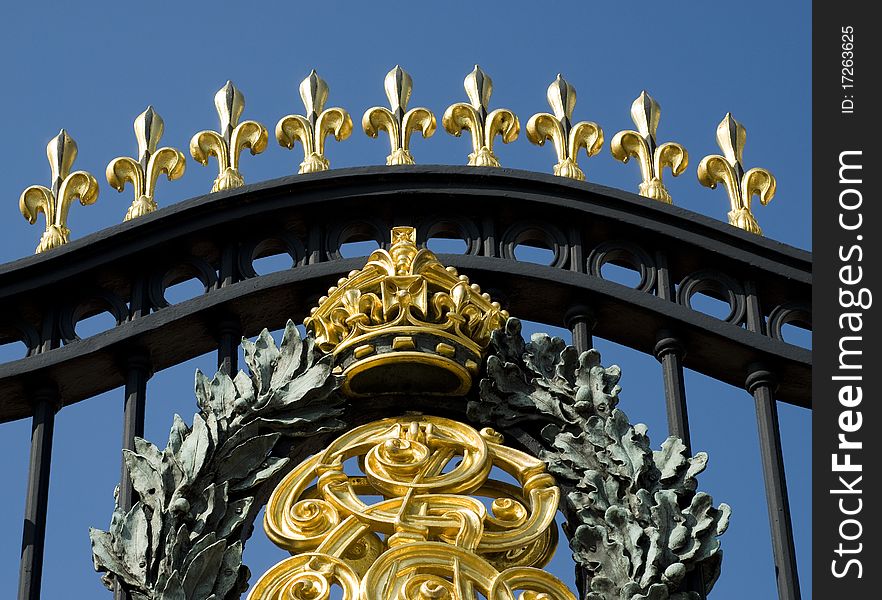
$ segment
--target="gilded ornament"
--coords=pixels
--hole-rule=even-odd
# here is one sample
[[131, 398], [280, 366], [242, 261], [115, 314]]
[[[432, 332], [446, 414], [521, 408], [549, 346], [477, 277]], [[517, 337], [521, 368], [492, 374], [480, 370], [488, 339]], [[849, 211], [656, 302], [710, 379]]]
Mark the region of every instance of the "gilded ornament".
[[551, 140], [556, 151], [558, 160], [553, 169], [555, 175], [584, 181], [586, 177], [576, 162], [579, 150], [584, 148], [588, 157], [594, 156], [601, 150], [604, 139], [602, 128], [594, 122], [582, 121], [572, 125], [572, 119], [576, 101], [576, 89], [559, 75], [548, 87], [546, 96], [553, 113], [537, 113], [530, 118], [527, 124], [527, 137], [532, 143], [542, 146], [546, 140]]
[[365, 133], [375, 139], [383, 129], [389, 136], [391, 152], [386, 161], [386, 165], [415, 165], [414, 159], [409, 149], [411, 135], [419, 130], [424, 138], [430, 137], [436, 129], [436, 121], [433, 113], [428, 109], [422, 107], [407, 109], [413, 86], [412, 77], [398, 65], [385, 75], [384, 88], [391, 110], [384, 107], [372, 107], [363, 114], [362, 125]]
[[[466, 392], [470, 387], [493, 331], [504, 323], [509, 314], [474, 284], [451, 267], [445, 268], [431, 251], [417, 248], [415, 228], [397, 227], [392, 229], [392, 245], [388, 251], [382, 249], [374, 251], [363, 269], [351, 273], [328, 291], [305, 321], [306, 328], [314, 333], [320, 348], [333, 354], [344, 378], [343, 392], [356, 396], [378, 393], [423, 393], [441, 395], [458, 395]], [[406, 362], [407, 369], [398, 368]]]
[[[516, 591], [530, 592], [525, 597], [574, 600], [573, 595], [559, 580], [541, 569], [551, 557], [557, 544], [555, 520], [560, 493], [541, 460], [503, 445], [502, 436], [490, 429], [478, 431], [460, 422], [432, 416], [412, 415], [378, 421], [353, 429], [292, 470], [273, 491], [265, 511], [264, 528], [272, 541], [295, 555], [277, 564], [257, 581], [248, 600], [281, 600], [287, 590], [309, 588], [311, 597], [324, 597], [333, 583], [342, 588], [344, 598], [356, 599], [447, 598], [451, 600], [475, 600], [479, 597], [514, 600]], [[490, 479], [493, 467], [513, 476], [517, 486]], [[344, 470], [344, 462], [356, 457], [364, 474], [351, 474]], [[491, 499], [489, 509], [479, 498]]]
[[106, 177], [109, 184], [120, 193], [124, 190], [126, 182], [132, 183], [135, 200], [127, 211], [124, 222], [157, 210], [157, 204], [154, 198], [156, 183], [160, 174], [165, 173], [170, 181], [180, 178], [185, 170], [186, 160], [182, 152], [170, 147], [156, 148], [164, 130], [164, 122], [151, 105], [134, 120], [135, 135], [138, 143], [138, 160], [128, 157], [117, 157], [109, 163], [106, 170]]
[[36, 223], [38, 213], [43, 212], [46, 220], [46, 228], [36, 249], [37, 254], [65, 244], [69, 241], [70, 231], [67, 226], [69, 208], [76, 198], [84, 206], [96, 203], [99, 192], [97, 181], [92, 175], [84, 171], [70, 172], [77, 155], [77, 145], [63, 128], [47, 145], [46, 150], [51, 172], [51, 188], [38, 185], [30, 186], [21, 193], [19, 205], [22, 215], [32, 224]]
[[214, 156], [218, 159], [219, 174], [212, 185], [211, 193], [244, 186], [244, 180], [239, 170], [240, 153], [247, 147], [253, 156], [266, 150], [268, 133], [263, 124], [250, 120], [239, 122], [245, 105], [245, 96], [230, 80], [214, 96], [214, 102], [220, 121], [220, 132], [207, 130], [199, 132], [192, 137], [189, 148], [191, 156], [203, 166], [207, 166], [209, 157]]
[[339, 107], [324, 108], [329, 92], [328, 84], [314, 70], [300, 83], [299, 92], [307, 115], [288, 115], [279, 120], [275, 132], [279, 145], [292, 150], [297, 140], [303, 145], [304, 158], [297, 173], [302, 174], [324, 171], [330, 169], [330, 164], [325, 154], [325, 138], [332, 133], [337, 141], [343, 141], [351, 135], [353, 125], [349, 112]]
[[669, 167], [673, 176], [677, 176], [684, 172], [688, 164], [688, 153], [680, 143], [670, 142], [657, 145], [656, 136], [661, 111], [660, 106], [646, 91], [642, 91], [631, 107], [631, 117], [638, 131], [628, 130], [620, 131], [613, 138], [610, 145], [612, 155], [618, 160], [626, 164], [632, 156], [637, 159], [641, 170], [642, 180], [638, 191], [643, 196], [669, 204], [673, 203], [672, 198], [662, 182], [662, 173], [665, 166]]
[[493, 150], [493, 140], [498, 134], [504, 143], [509, 143], [517, 139], [520, 131], [520, 124], [516, 115], [508, 109], [498, 109], [488, 112], [489, 99], [492, 93], [492, 79], [476, 64], [474, 70], [464, 79], [464, 87], [470, 103], [456, 103], [447, 108], [442, 119], [443, 126], [450, 134], [459, 137], [464, 130], [468, 129], [471, 134], [473, 152], [468, 155], [468, 165], [497, 167], [501, 166]]
[[743, 165], [743, 153], [746, 140], [746, 129], [728, 112], [717, 128], [716, 138], [723, 155], [710, 155], [703, 158], [698, 167], [697, 176], [702, 185], [715, 189], [718, 183], [723, 183], [729, 196], [731, 209], [727, 216], [729, 224], [755, 234], [762, 235], [762, 231], [751, 209], [751, 200], [754, 195], [758, 196], [762, 205], [766, 205], [773, 199], [776, 189], [776, 180], [768, 170], [761, 168], [753, 168], [745, 172]]

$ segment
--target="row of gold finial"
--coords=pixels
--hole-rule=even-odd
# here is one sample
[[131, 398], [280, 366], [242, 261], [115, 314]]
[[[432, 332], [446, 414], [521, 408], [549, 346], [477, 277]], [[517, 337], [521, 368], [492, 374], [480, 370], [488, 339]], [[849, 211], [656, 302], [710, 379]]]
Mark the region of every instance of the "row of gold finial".
[[[70, 172], [78, 147], [64, 129], [46, 145], [52, 174], [51, 188], [30, 185], [21, 195], [20, 210], [28, 221], [35, 224], [39, 212], [46, 214], [46, 228], [37, 248], [37, 254], [68, 242], [67, 213], [74, 199], [85, 205], [96, 202], [99, 187], [94, 177], [83, 171]], [[730, 200], [729, 224], [762, 235], [749, 203], [756, 194], [763, 205], [774, 197], [776, 180], [766, 169], [754, 168], [745, 172], [742, 159], [746, 136], [745, 128], [728, 113], [717, 128], [717, 140], [723, 154], [704, 157], [697, 170], [700, 183], [711, 188], [723, 182]], [[211, 156], [217, 158], [219, 173], [212, 186], [212, 193], [245, 185], [239, 169], [240, 154], [247, 147], [253, 156], [266, 150], [269, 132], [262, 124], [251, 120], [240, 121], [245, 105], [245, 95], [229, 81], [216, 94], [214, 100], [220, 123], [219, 131], [201, 131], [193, 136], [188, 147], [192, 158], [206, 166]], [[125, 216], [126, 221], [156, 210], [155, 187], [161, 173], [171, 181], [183, 176], [187, 160], [181, 151], [170, 147], [157, 148], [165, 126], [162, 119], [150, 106], [133, 122], [139, 151], [137, 158], [119, 157], [107, 164], [106, 181], [120, 193], [131, 182], [135, 197]], [[659, 104], [644, 90], [631, 106], [631, 116], [637, 130], [619, 131], [609, 144], [613, 156], [624, 163], [635, 157], [641, 169], [640, 195], [669, 204], [673, 202], [661, 179], [664, 166], [676, 177], [684, 172], [688, 164], [688, 152], [676, 142], [657, 143], [656, 137], [661, 111]], [[526, 127], [528, 141], [541, 146], [550, 139], [557, 155], [554, 175], [585, 181], [585, 175], [577, 160], [580, 149], [590, 158], [601, 151], [604, 141], [603, 129], [591, 121], [573, 122], [577, 90], [559, 75], [548, 87], [546, 97], [552, 112], [532, 115]], [[325, 108], [330, 88], [314, 69], [299, 86], [305, 114], [286, 115], [276, 124], [275, 135], [280, 145], [291, 150], [299, 140], [305, 153], [298, 174], [320, 172], [330, 168], [324, 145], [329, 134], [339, 142], [350, 137], [354, 125], [348, 111], [339, 107]], [[470, 132], [472, 151], [468, 156], [468, 166], [501, 166], [492, 146], [497, 135], [505, 144], [516, 140], [520, 132], [519, 118], [505, 108], [489, 109], [493, 87], [491, 78], [477, 64], [463, 82], [468, 101], [449, 105], [441, 120], [445, 130], [458, 138], [466, 129]], [[408, 108], [414, 80], [398, 65], [385, 76], [384, 89], [391, 108], [375, 106], [364, 113], [361, 126], [368, 136], [376, 138], [382, 130], [389, 136], [390, 150], [386, 165], [414, 165], [409, 138], [417, 131], [426, 139], [436, 131], [436, 117], [427, 107]]]

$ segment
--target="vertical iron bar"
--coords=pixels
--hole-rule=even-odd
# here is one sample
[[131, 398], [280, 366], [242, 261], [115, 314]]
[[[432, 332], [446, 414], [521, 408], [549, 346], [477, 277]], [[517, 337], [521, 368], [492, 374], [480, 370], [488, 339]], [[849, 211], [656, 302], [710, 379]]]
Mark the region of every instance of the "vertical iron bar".
[[[28, 483], [23, 528], [18, 600], [40, 600], [41, 586], [49, 492], [51, 459], [55, 415], [61, 403], [57, 388], [49, 381], [36, 387], [33, 392], [34, 411], [29, 462]], [[46, 310], [42, 325], [41, 342], [35, 353], [47, 352], [61, 345], [56, 310], [50, 308]]]
[[313, 224], [307, 232], [306, 265], [316, 264], [322, 261], [325, 254], [322, 244], [323, 240], [322, 231], [316, 220], [310, 220]]
[[146, 277], [136, 279], [133, 283], [129, 311], [129, 320], [135, 320], [149, 314], [150, 309], [147, 292], [147, 281]]
[[[668, 433], [681, 439], [686, 449], [687, 455], [691, 455], [691, 438], [689, 426], [683, 365], [685, 350], [683, 343], [673, 331], [663, 328], [657, 334], [654, 355], [661, 364], [665, 397], [668, 426]], [[676, 291], [667, 262], [667, 256], [662, 252], [656, 252], [657, 293], [660, 299], [671, 302], [676, 302]], [[700, 567], [689, 572], [684, 585], [687, 591], [698, 593], [703, 600], [706, 596], [704, 574]]]
[[569, 310], [565, 318], [566, 326], [572, 333], [572, 337], [573, 345], [579, 354], [593, 348], [593, 339], [592, 332], [595, 325], [595, 321], [591, 309], [583, 305], [579, 305]]
[[[133, 349], [126, 358], [125, 362], [122, 366], [125, 372], [125, 386], [123, 404], [123, 417], [122, 449], [134, 450], [134, 436], [143, 437], [146, 403], [146, 384], [151, 374], [152, 368], [148, 354], [140, 349]], [[129, 321], [139, 319], [149, 314], [150, 308], [147, 292], [147, 279], [142, 277], [134, 280], [130, 300]], [[134, 491], [129, 480], [128, 473], [124, 460], [122, 460], [118, 503], [123, 510], [128, 511], [134, 503]]]
[[[691, 444], [683, 367], [683, 360], [685, 356], [685, 348], [678, 336], [671, 330], [662, 330], [657, 333], [657, 342], [653, 352], [661, 364], [664, 384], [669, 434], [679, 437], [686, 447], [687, 452], [691, 452]], [[672, 302], [676, 300], [675, 290], [667, 263], [666, 254], [657, 251], [656, 256], [658, 296], [664, 300]]]
[[[494, 258], [498, 258], [501, 253], [498, 243], [496, 232], [496, 223], [492, 217], [485, 217], [482, 220], [477, 240], [470, 240], [469, 245], [469, 252], [473, 243], [478, 245], [478, 255]], [[508, 308], [509, 304], [508, 295], [505, 290], [493, 287], [485, 287], [484, 290], [504, 308]]]
[[[579, 304], [570, 308], [564, 317], [565, 327], [571, 330], [572, 336], [572, 343], [579, 354], [593, 348], [593, 339], [592, 332], [596, 323], [592, 309], [586, 304]], [[582, 245], [581, 231], [575, 226], [569, 229], [569, 253], [570, 261], [569, 270], [578, 273], [586, 273], [587, 266]]]
[[482, 221], [483, 255], [487, 257], [498, 257], [499, 255], [495, 231], [495, 225], [493, 219], [488, 217]]
[[[134, 437], [143, 437], [146, 406], [146, 388], [147, 382], [152, 373], [152, 366], [148, 354], [140, 350], [133, 350], [128, 356], [123, 367], [125, 374], [125, 384], [123, 404], [123, 420], [121, 449], [134, 450]], [[144, 277], [134, 279], [130, 300], [129, 313], [130, 321], [149, 315], [151, 308], [147, 292], [148, 280]], [[128, 512], [136, 501], [136, 495], [130, 480], [124, 457], [121, 457], [121, 475], [117, 503], [122, 510]], [[114, 589], [114, 600], [128, 600], [129, 595], [117, 584]]]
[[[754, 363], [749, 366], [745, 386], [755, 399], [760, 449], [765, 484], [779, 599], [784, 600], [799, 600], [800, 594], [795, 551], [784, 467], [776, 400], [774, 394], [777, 386], [775, 374], [764, 365]], [[749, 280], [745, 286], [747, 305], [747, 330], [764, 335], [765, 325], [755, 284]]]
[[670, 331], [662, 330], [658, 336], [654, 351], [655, 356], [661, 364], [665, 394], [669, 435], [675, 436], [681, 439], [685, 446], [687, 453], [691, 452], [691, 440], [689, 426], [684, 376], [682, 361], [685, 354], [682, 343]]
[[[587, 304], [576, 304], [570, 308], [564, 316], [564, 324], [571, 332], [572, 344], [579, 355], [593, 348], [593, 341], [591, 333], [595, 324], [593, 312]], [[569, 270], [573, 272], [585, 274], [587, 270], [586, 257], [584, 256], [582, 231], [576, 223], [568, 230]], [[585, 598], [591, 593], [590, 586], [591, 577], [586, 566], [580, 563], [574, 564], [576, 588], [580, 591], [579, 598]], [[580, 523], [577, 512], [571, 502], [561, 502], [560, 505], [566, 520], [564, 531], [570, 540]], [[568, 498], [568, 492], [561, 497]]]
[[57, 390], [53, 387], [42, 387], [33, 394], [35, 409], [33, 417], [27, 495], [25, 508], [18, 600], [39, 600], [41, 591], [41, 583], [48, 504], [51, 456], [55, 415], [59, 402]]
[[[134, 437], [143, 437], [144, 431], [146, 400], [146, 385], [151, 373], [151, 365], [148, 357], [142, 353], [134, 353], [127, 359], [124, 405], [124, 414], [122, 444], [123, 449], [134, 450]], [[128, 512], [135, 502], [135, 493], [129, 480], [128, 471], [123, 459], [121, 470], [119, 497], [118, 501], [120, 508]]]
[[225, 319], [218, 324], [219, 341], [218, 348], [218, 370], [226, 372], [231, 377], [235, 375], [238, 370], [238, 355], [239, 343], [242, 337], [241, 325], [237, 319]]
[[238, 256], [236, 243], [228, 243], [223, 247], [219, 272], [218, 283], [219, 288], [227, 287], [236, 281], [236, 275], [237, 271], [236, 264]]
[[[217, 362], [218, 370], [233, 376], [238, 369], [238, 346], [242, 336], [242, 329], [238, 319], [232, 316], [220, 320], [218, 324], [218, 351]], [[237, 281], [237, 273], [238, 249], [236, 243], [227, 243], [223, 249], [218, 284], [220, 288], [228, 287]]]
[[[134, 437], [143, 437], [144, 429], [146, 402], [146, 386], [152, 370], [149, 358], [144, 352], [133, 352], [128, 358], [125, 366], [126, 372], [126, 380], [124, 396], [124, 413], [122, 443], [122, 449], [134, 450]], [[117, 503], [123, 511], [128, 512], [136, 502], [136, 494], [131, 482], [124, 458], [121, 467], [121, 476]], [[114, 589], [114, 600], [128, 600], [130, 595], [117, 583]]]

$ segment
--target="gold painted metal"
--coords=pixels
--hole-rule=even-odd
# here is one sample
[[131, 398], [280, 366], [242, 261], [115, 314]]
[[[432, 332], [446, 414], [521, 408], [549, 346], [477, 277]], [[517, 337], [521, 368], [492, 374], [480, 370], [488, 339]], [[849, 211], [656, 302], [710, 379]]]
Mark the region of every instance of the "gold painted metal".
[[220, 123], [220, 132], [207, 130], [199, 132], [192, 137], [189, 147], [191, 156], [203, 166], [207, 166], [210, 155], [216, 157], [218, 161], [219, 173], [212, 186], [211, 193], [244, 186], [244, 180], [239, 170], [240, 153], [247, 147], [253, 156], [266, 150], [268, 133], [263, 124], [250, 120], [239, 122], [245, 106], [245, 95], [229, 81], [215, 94], [214, 101]]
[[[405, 363], [420, 363], [428, 369], [445, 371], [459, 380], [459, 387], [449, 393], [464, 393], [471, 385], [473, 375], [466, 366], [468, 361], [479, 360], [490, 341], [490, 333], [504, 324], [509, 315], [474, 283], [451, 267], [445, 268], [431, 251], [417, 248], [415, 228], [397, 227], [392, 229], [392, 244], [389, 251], [381, 249], [373, 252], [362, 270], [352, 272], [328, 291], [304, 322], [308, 330], [313, 332], [322, 350], [333, 353], [343, 367], [343, 391], [351, 395], [359, 395], [350, 384], [352, 379], [370, 369]], [[387, 343], [381, 353], [349, 363], [347, 357], [365, 344], [379, 349], [378, 340], [390, 340], [410, 337], [410, 343], [393, 342], [390, 350]], [[430, 339], [425, 351], [413, 351], [415, 338]], [[447, 350], [437, 351], [438, 343], [454, 348], [453, 354]], [[462, 359], [453, 358], [458, 349], [462, 350]]]
[[[541, 460], [503, 445], [502, 436], [489, 428], [479, 432], [462, 423], [443, 418], [413, 414], [369, 423], [342, 435], [327, 448], [294, 468], [273, 491], [265, 511], [264, 528], [272, 541], [294, 555], [271, 568], [253, 587], [248, 600], [277, 600], [292, 598], [327, 598], [333, 584], [341, 587], [343, 599], [390, 600], [445, 598], [449, 600], [512, 600], [516, 599], [574, 600], [574, 596], [557, 578], [542, 570], [558, 545], [555, 518], [561, 493]], [[518, 485], [492, 480], [494, 466], [510, 475]], [[354, 474], [347, 464], [355, 457], [363, 473]]]
[[394, 338], [393, 337], [392, 346], [394, 350], [410, 350], [416, 348], [413, 338], [409, 336], [399, 336]]
[[109, 163], [106, 170], [106, 177], [109, 184], [120, 193], [124, 190], [126, 182], [130, 182], [134, 190], [134, 201], [127, 211], [124, 222], [155, 211], [157, 206], [154, 196], [157, 179], [161, 173], [165, 173], [170, 181], [180, 178], [185, 172], [186, 160], [182, 152], [170, 147], [156, 148], [164, 130], [164, 122], [151, 105], [134, 120], [134, 128], [138, 146], [138, 160], [128, 157], [117, 157]]
[[411, 134], [419, 130], [424, 138], [428, 138], [435, 132], [436, 122], [434, 114], [428, 109], [422, 107], [407, 109], [413, 87], [412, 77], [398, 65], [387, 73], [384, 80], [384, 89], [392, 110], [382, 107], [374, 107], [367, 110], [362, 117], [362, 127], [368, 136], [376, 138], [381, 130], [386, 132], [390, 139], [391, 152], [386, 161], [386, 165], [411, 165], [416, 163], [409, 149]]
[[302, 174], [324, 171], [330, 169], [330, 164], [325, 154], [325, 138], [332, 133], [337, 141], [343, 141], [349, 137], [353, 129], [353, 123], [349, 114], [346, 110], [336, 107], [323, 109], [328, 97], [329, 89], [328, 85], [314, 70], [300, 83], [299, 92], [307, 115], [289, 115], [282, 118], [276, 126], [275, 133], [279, 145], [292, 150], [296, 141], [300, 141], [303, 147], [304, 158], [297, 173]]
[[577, 163], [578, 150], [584, 148], [588, 157], [594, 156], [601, 150], [604, 140], [603, 130], [594, 122], [582, 121], [572, 125], [572, 117], [576, 102], [576, 89], [559, 74], [547, 89], [547, 100], [554, 114], [538, 113], [530, 118], [527, 124], [527, 137], [532, 143], [542, 146], [546, 140], [551, 140], [557, 154], [558, 161], [553, 170], [554, 175], [585, 181], [585, 175]]
[[37, 254], [65, 244], [69, 241], [70, 231], [67, 225], [69, 208], [76, 198], [84, 206], [96, 203], [99, 192], [97, 181], [90, 173], [83, 171], [70, 172], [77, 155], [77, 145], [63, 128], [47, 145], [46, 150], [51, 172], [50, 188], [38, 185], [29, 186], [21, 193], [19, 205], [21, 213], [31, 224], [35, 224], [40, 211], [45, 215], [46, 226], [36, 250]]
[[464, 79], [464, 87], [470, 103], [456, 103], [447, 108], [442, 119], [443, 126], [451, 134], [459, 138], [464, 130], [468, 129], [471, 133], [473, 152], [468, 155], [468, 166], [501, 166], [493, 150], [493, 140], [498, 134], [504, 143], [509, 143], [517, 139], [520, 131], [520, 124], [517, 116], [509, 109], [498, 109], [488, 112], [489, 99], [492, 93], [492, 79], [476, 64], [474, 70]]
[[375, 348], [368, 344], [355, 348], [354, 352], [354, 356], [359, 359], [370, 355], [375, 352]]
[[628, 130], [620, 131], [613, 138], [610, 145], [612, 155], [618, 160], [626, 164], [632, 156], [638, 160], [643, 180], [639, 187], [639, 194], [672, 205], [672, 198], [662, 182], [663, 167], [669, 167], [673, 176], [677, 176], [684, 172], [688, 164], [688, 153], [680, 143], [668, 142], [658, 145], [656, 139], [656, 135], [661, 112], [660, 105], [644, 90], [631, 105], [631, 117], [638, 131]]
[[770, 172], [762, 168], [753, 168], [745, 172], [743, 165], [743, 155], [746, 139], [746, 129], [728, 112], [717, 128], [716, 138], [723, 155], [710, 155], [703, 158], [698, 167], [698, 178], [702, 185], [715, 189], [718, 183], [723, 183], [729, 196], [731, 209], [727, 216], [729, 224], [755, 234], [762, 235], [762, 231], [751, 209], [751, 200], [754, 195], [758, 196], [762, 205], [768, 204], [774, 196], [776, 189], [776, 180]]
[[436, 347], [436, 351], [443, 356], [450, 357], [455, 356], [455, 347], [445, 343], [439, 342]]

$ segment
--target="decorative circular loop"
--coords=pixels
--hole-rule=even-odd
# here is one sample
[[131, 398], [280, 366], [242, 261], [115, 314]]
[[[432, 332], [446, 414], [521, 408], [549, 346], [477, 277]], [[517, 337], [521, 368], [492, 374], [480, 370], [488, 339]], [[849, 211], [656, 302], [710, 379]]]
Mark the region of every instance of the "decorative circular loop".
[[609, 263], [618, 266], [625, 266], [639, 272], [640, 282], [633, 288], [650, 294], [656, 288], [657, 268], [653, 257], [640, 246], [634, 243], [621, 240], [603, 242], [594, 248], [587, 259], [587, 268], [589, 274], [603, 279], [602, 267]]
[[737, 281], [724, 273], [709, 269], [703, 269], [686, 276], [680, 283], [677, 290], [677, 303], [696, 311], [691, 303], [693, 296], [698, 293], [704, 293], [711, 297], [729, 303], [730, 313], [722, 320], [738, 326], [743, 325], [746, 314], [746, 300], [743, 286]]
[[471, 220], [454, 217], [441, 218], [435, 217], [426, 217], [416, 222], [417, 240], [419, 247], [425, 247], [430, 239], [438, 238], [461, 239], [466, 245], [465, 255], [479, 255], [482, 241], [477, 225]]
[[384, 242], [388, 236], [389, 226], [378, 219], [367, 218], [363, 220], [346, 223], [333, 228], [329, 231], [325, 240], [325, 253], [329, 260], [339, 260], [344, 258], [341, 252], [341, 247], [346, 243], [362, 241], [376, 241], [380, 248], [384, 247]]
[[288, 512], [288, 517], [295, 528], [314, 539], [319, 539], [338, 524], [340, 519], [336, 509], [326, 501], [319, 499], [304, 499], [294, 504]]
[[81, 339], [76, 330], [76, 325], [82, 320], [99, 314], [106, 311], [114, 318], [116, 327], [129, 319], [129, 309], [125, 302], [117, 295], [104, 289], [97, 288], [86, 291], [83, 295], [83, 299], [76, 304], [69, 304], [62, 309], [59, 322], [59, 328], [63, 342], [68, 343]]
[[238, 256], [238, 268], [242, 279], [250, 279], [258, 276], [253, 265], [256, 260], [273, 255], [286, 254], [292, 259], [292, 267], [303, 264], [307, 253], [304, 245], [300, 239], [288, 232], [282, 232], [271, 237], [247, 242], [240, 245]]
[[[487, 428], [480, 432], [463, 423], [432, 416], [407, 416], [376, 421], [346, 432], [320, 453], [297, 465], [276, 488], [267, 505], [264, 527], [273, 542], [290, 551], [315, 551], [343, 557], [362, 539], [369, 544], [365, 568], [384, 551], [421, 540], [442, 542], [441, 547], [461, 547], [478, 554], [491, 564], [504, 568], [517, 564], [543, 566], [552, 555], [558, 541], [553, 519], [559, 504], [559, 490], [540, 460], [502, 445], [501, 435]], [[517, 485], [497, 481], [489, 475], [494, 466], [513, 477]], [[352, 474], [347, 461], [357, 458], [362, 474]], [[385, 536], [377, 546], [375, 534]]]
[[523, 504], [511, 498], [502, 497], [498, 497], [492, 500], [491, 506], [492, 518], [501, 523], [505, 522], [514, 526], [521, 526], [526, 520], [529, 513]]
[[198, 279], [203, 285], [205, 293], [217, 286], [218, 278], [216, 270], [204, 260], [196, 257], [188, 257], [174, 266], [164, 271], [157, 272], [150, 280], [148, 291], [151, 302], [155, 308], [164, 308], [170, 305], [165, 296], [166, 290], [172, 286], [192, 278]]
[[6, 320], [0, 324], [0, 345], [11, 343], [18, 341], [22, 342], [26, 346], [27, 350], [23, 358], [32, 355], [40, 344], [40, 337], [36, 328], [29, 323], [21, 319], [16, 318], [13, 320]]
[[275, 565], [258, 580], [249, 593], [248, 599], [273, 600], [327, 600], [331, 594], [331, 586], [335, 584], [342, 588], [342, 599], [347, 600], [354, 600], [358, 598], [359, 584], [359, 577], [346, 562], [338, 558], [319, 553], [304, 553], [286, 559]]
[[420, 573], [411, 577], [405, 584], [400, 597], [404, 598], [420, 600], [451, 600], [457, 598], [457, 595], [453, 583], [437, 575], [424, 573]]
[[[461, 580], [459, 586], [472, 591], [471, 597], [476, 597], [475, 591], [487, 598], [501, 598], [488, 595], [498, 573], [490, 564], [473, 554], [458, 547], [436, 542], [417, 542], [393, 548], [384, 553], [368, 571], [362, 581], [362, 589], [376, 591], [377, 595], [369, 596], [378, 600], [399, 600], [404, 598], [418, 600], [436, 598], [440, 600], [448, 597], [443, 594], [455, 591], [446, 581], [451, 581], [456, 575]], [[461, 598], [457, 593], [452, 598]]]
[[795, 323], [806, 325], [808, 330], [812, 330], [812, 311], [810, 306], [803, 303], [790, 302], [778, 306], [771, 311], [768, 322], [768, 335], [774, 339], [786, 342], [783, 337], [782, 330], [784, 325]]
[[[364, 470], [371, 484], [386, 495], [404, 496], [411, 489], [423, 493], [439, 492], [460, 493], [474, 490], [481, 484], [488, 474], [492, 464], [485, 440], [473, 428], [461, 426], [444, 427], [434, 423], [422, 427], [416, 422], [391, 426], [385, 434], [386, 439], [369, 450], [366, 456]], [[415, 476], [425, 469], [429, 456], [444, 449], [460, 447], [463, 453], [460, 461], [450, 472], [423, 476], [415, 480]], [[338, 447], [332, 444], [327, 452], [338, 451]]]
[[569, 261], [569, 244], [567, 238], [559, 228], [545, 223], [531, 223], [523, 222], [511, 226], [503, 233], [500, 243], [501, 257], [512, 260], [518, 260], [515, 254], [515, 250], [518, 245], [529, 245], [550, 250], [555, 254], [549, 266], [556, 268], [567, 268]]
[[[502, 572], [495, 579], [487, 597], [495, 600], [512, 599], [517, 598], [538, 600], [544, 598], [565, 600], [575, 600], [573, 593], [547, 572], [539, 569], [528, 567], [513, 567]], [[522, 594], [513, 594], [517, 590], [522, 590]]]

